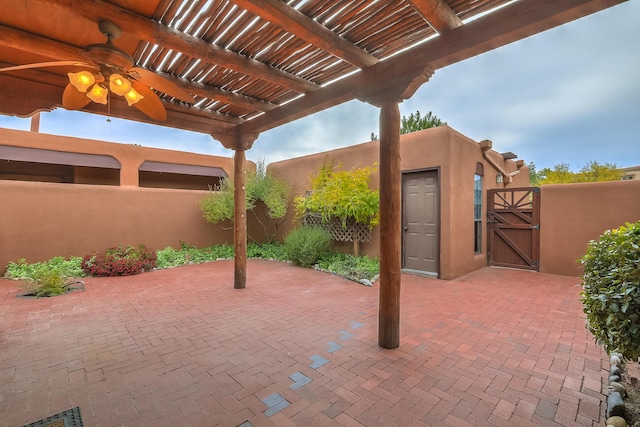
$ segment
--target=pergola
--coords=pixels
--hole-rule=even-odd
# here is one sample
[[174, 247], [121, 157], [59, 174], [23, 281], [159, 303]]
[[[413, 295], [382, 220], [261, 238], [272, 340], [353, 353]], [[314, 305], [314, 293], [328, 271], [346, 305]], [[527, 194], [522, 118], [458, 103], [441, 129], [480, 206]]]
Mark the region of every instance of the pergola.
[[[98, 27], [99, 21], [108, 20], [121, 28], [122, 34], [113, 44], [131, 55], [136, 65], [170, 81], [193, 97], [187, 102], [155, 89], [167, 113], [165, 121], [154, 120], [114, 95], [106, 106], [92, 102], [79, 108], [83, 111], [205, 133], [234, 151], [235, 215], [234, 237], [235, 255], [234, 288], [244, 288], [246, 281], [245, 154], [261, 132], [356, 98], [380, 107], [380, 265], [379, 346], [392, 349], [399, 347], [401, 245], [399, 128], [400, 122], [398, 104], [412, 95], [436, 70], [612, 6], [626, 0], [199, 0], [25, 0], [4, 2], [0, 14], [0, 68], [53, 61], [87, 62], [86, 45], [106, 42]], [[22, 69], [0, 73], [0, 113], [25, 117], [62, 106], [61, 100], [69, 79], [66, 75], [83, 67], [66, 65]]]

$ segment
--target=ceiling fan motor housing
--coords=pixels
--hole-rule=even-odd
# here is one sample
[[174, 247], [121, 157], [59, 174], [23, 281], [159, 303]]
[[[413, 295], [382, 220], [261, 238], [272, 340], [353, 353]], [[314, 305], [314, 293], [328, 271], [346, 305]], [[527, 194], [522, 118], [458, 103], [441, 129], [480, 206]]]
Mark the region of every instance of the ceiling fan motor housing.
[[94, 44], [86, 47], [86, 51], [90, 54], [90, 56], [96, 63], [110, 67], [124, 70], [128, 70], [133, 66], [134, 62], [133, 58], [130, 55], [114, 46], [109, 44]]

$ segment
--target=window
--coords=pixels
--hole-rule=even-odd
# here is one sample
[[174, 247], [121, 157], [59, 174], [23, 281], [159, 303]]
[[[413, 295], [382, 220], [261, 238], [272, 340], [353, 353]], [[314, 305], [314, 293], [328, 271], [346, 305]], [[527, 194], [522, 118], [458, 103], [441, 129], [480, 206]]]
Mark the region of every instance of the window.
[[474, 177], [474, 252], [477, 254], [482, 252], [482, 176], [477, 174]]

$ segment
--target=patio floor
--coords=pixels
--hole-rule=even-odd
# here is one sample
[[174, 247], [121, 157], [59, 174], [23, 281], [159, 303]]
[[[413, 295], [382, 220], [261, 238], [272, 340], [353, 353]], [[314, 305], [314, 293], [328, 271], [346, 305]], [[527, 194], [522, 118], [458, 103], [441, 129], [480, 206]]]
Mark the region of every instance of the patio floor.
[[608, 372], [607, 356], [596, 347], [584, 327], [576, 278], [488, 267], [451, 282], [402, 274], [401, 348], [387, 351], [377, 346], [377, 283], [372, 289], [325, 273], [264, 260], [248, 260], [247, 289], [233, 290], [233, 261], [222, 261], [118, 278], [87, 278], [86, 292], [36, 300], [16, 299], [20, 290], [14, 281], [0, 280], [0, 426], [21, 426], [78, 406], [85, 426], [274, 426], [602, 426], [606, 399], [601, 392]]

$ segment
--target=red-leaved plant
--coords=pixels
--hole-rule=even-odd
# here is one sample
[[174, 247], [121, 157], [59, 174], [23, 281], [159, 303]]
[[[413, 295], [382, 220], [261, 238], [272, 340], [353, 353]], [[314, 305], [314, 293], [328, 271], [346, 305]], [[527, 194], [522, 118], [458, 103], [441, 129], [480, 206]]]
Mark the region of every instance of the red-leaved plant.
[[93, 276], [122, 276], [133, 275], [152, 270], [156, 265], [156, 252], [147, 248], [142, 243], [136, 247], [132, 246], [119, 246], [106, 249], [101, 252], [92, 252], [84, 256], [82, 261], [81, 266], [85, 274]]

